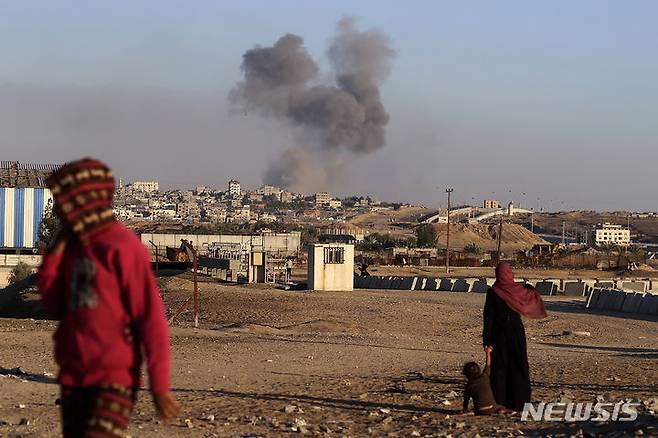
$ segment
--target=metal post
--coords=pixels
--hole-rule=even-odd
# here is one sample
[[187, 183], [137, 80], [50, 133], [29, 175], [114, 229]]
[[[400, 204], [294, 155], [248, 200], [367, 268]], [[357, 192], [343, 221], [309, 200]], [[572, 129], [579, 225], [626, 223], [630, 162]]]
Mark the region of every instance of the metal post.
[[449, 258], [450, 260], [450, 220], [451, 198], [451, 194], [453, 191], [453, 187], [446, 188], [447, 198], [447, 224], [446, 247], [446, 274], [450, 273], [449, 272], [450, 264]]
[[534, 211], [532, 211], [531, 214], [531, 232], [534, 233]]
[[198, 263], [197, 251], [190, 243], [190, 249], [192, 250], [193, 258], [193, 272], [194, 294], [194, 327], [198, 329], [199, 321], [199, 308], [198, 285], [197, 275]]
[[501, 214], [500, 218], [498, 235], [497, 250], [497, 262], [499, 263], [501, 259], [501, 249], [502, 243], [503, 223], [503, 215]]

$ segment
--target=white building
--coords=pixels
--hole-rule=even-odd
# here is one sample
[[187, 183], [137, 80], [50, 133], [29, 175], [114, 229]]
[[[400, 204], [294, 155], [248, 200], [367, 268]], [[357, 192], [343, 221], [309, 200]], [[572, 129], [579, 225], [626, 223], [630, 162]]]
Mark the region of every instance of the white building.
[[315, 205], [318, 206], [328, 206], [330, 203], [332, 198], [331, 197], [329, 193], [325, 192], [315, 193]]
[[159, 191], [159, 183], [156, 181], [136, 181], [131, 184], [131, 187], [134, 192], [151, 193]]
[[229, 195], [235, 197], [239, 197], [241, 194], [241, 189], [240, 182], [236, 180], [230, 180], [228, 184], [228, 189]]
[[279, 187], [264, 185], [257, 190], [258, 193], [264, 196], [273, 196], [279, 199], [282, 191]]
[[631, 244], [631, 238], [630, 229], [624, 228], [620, 225], [605, 223], [600, 228], [596, 229], [595, 236], [595, 241], [597, 245], [612, 245], [627, 246]]
[[329, 202], [329, 207], [333, 209], [340, 209], [342, 206], [342, 201], [338, 199], [331, 199]]

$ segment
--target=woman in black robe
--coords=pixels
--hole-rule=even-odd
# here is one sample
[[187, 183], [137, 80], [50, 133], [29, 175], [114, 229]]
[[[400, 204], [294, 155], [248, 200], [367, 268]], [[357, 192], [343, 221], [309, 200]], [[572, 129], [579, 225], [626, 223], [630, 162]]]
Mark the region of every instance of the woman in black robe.
[[525, 331], [521, 316], [537, 319], [547, 317], [540, 294], [534, 288], [516, 283], [510, 265], [502, 261], [496, 268], [496, 281], [487, 293], [484, 311], [483, 343], [485, 351], [489, 350], [493, 353], [490, 374], [490, 382], [497, 404], [519, 412], [531, 398], [531, 390]]

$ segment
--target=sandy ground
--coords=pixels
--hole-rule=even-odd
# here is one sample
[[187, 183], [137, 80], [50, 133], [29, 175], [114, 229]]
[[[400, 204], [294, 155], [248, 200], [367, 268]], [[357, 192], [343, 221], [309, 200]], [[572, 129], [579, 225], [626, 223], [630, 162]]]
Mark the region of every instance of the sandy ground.
[[[440, 292], [357, 291], [350, 293], [311, 293], [205, 283], [201, 284], [201, 328], [190, 327], [191, 315], [185, 312], [172, 329], [173, 370], [172, 383], [183, 412], [180, 418], [168, 427], [156, 421], [147, 391], [141, 391], [130, 432], [131, 436], [148, 437], [179, 436], [210, 437], [257, 436], [441, 436], [597, 435], [658, 434], [658, 417], [643, 408], [638, 422], [609, 425], [521, 422], [518, 415], [487, 417], [457, 416], [463, 384], [459, 369], [465, 360], [483, 360], [480, 337], [484, 295]], [[658, 395], [658, 321], [585, 313], [581, 301], [549, 300], [549, 319], [526, 322], [535, 401], [553, 401], [563, 396], [578, 401], [637, 399], [647, 401]], [[49, 376], [56, 371], [51, 354], [51, 335], [56, 323], [47, 321], [0, 319], [0, 404], [0, 436], [58, 436], [58, 411], [54, 403], [59, 389]], [[188, 279], [172, 277], [161, 281], [169, 311], [188, 296], [191, 285]], [[10, 375], [15, 366], [28, 374], [17, 377]], [[564, 332], [589, 331], [589, 337]]]

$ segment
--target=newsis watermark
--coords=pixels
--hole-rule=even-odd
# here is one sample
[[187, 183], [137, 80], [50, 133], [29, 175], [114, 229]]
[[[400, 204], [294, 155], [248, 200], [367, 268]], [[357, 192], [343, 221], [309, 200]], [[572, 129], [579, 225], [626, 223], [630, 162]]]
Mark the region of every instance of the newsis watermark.
[[604, 422], [609, 421], [618, 422], [628, 422], [635, 421], [638, 416], [638, 412], [636, 408], [640, 406], [640, 403], [626, 402], [570, 402], [566, 403], [562, 402], [540, 402], [538, 403], [525, 403], [521, 416], [522, 421], [570, 422]]

